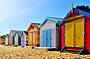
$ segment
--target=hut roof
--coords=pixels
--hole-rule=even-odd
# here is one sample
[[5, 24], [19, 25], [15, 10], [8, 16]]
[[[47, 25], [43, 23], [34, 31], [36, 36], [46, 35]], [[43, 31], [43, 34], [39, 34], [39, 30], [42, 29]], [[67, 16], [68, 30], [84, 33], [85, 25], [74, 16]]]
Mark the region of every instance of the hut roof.
[[28, 30], [29, 30], [31, 26], [36, 27], [40, 28], [38, 27], [40, 27], [40, 23], [31, 23], [28, 28]]
[[20, 34], [24, 31], [16, 30], [11, 30], [11, 31], [14, 35], [16, 34]]
[[[75, 8], [73, 8], [73, 12], [79, 14], [89, 17], [90, 17], [90, 13], [88, 13], [79, 9]], [[66, 15], [61, 23], [65, 21], [63, 20], [66, 20], [66, 17], [67, 19], [72, 12], [72, 11], [71, 9], [67, 15]]]
[[45, 21], [42, 23], [40, 27], [42, 27], [46, 22], [48, 20], [54, 23], [59, 24], [62, 22], [62, 18], [52, 17], [47, 17]]
[[[88, 13], [79, 9], [75, 8], [73, 8], [73, 12], [79, 14], [89, 17], [90, 17], [90, 13]], [[65, 17], [63, 21], [67, 18], [68, 18], [71, 13], [71, 9], [70, 11]]]

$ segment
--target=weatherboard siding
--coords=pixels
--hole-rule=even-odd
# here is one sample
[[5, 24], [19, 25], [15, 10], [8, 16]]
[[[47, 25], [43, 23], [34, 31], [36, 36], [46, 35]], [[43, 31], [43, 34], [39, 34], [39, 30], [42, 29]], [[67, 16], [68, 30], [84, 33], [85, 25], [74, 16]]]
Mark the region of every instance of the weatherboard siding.
[[43, 47], [50, 47], [55, 48], [56, 46], [56, 23], [54, 23], [48, 20], [40, 29], [40, 34], [41, 32], [40, 39], [40, 46]]
[[90, 18], [88, 17], [86, 17], [86, 30], [85, 28], [86, 32], [85, 30], [86, 34], [85, 35], [86, 37], [85, 40], [86, 38], [85, 43], [85, 48], [89, 53], [90, 51]]
[[40, 46], [40, 36], [39, 38], [40, 34], [40, 32], [39, 34], [40, 30], [39, 27], [33, 26], [32, 27], [34, 28], [30, 28], [28, 31], [28, 42], [29, 46]]

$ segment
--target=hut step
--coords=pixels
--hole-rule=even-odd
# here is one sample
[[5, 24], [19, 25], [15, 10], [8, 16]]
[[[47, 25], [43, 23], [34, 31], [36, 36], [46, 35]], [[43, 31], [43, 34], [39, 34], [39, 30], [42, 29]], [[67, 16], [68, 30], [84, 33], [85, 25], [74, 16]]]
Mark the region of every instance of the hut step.
[[65, 50], [65, 52], [69, 52], [77, 54], [82, 54], [80, 53], [84, 50], [79, 50], [73, 51], [75, 50]]

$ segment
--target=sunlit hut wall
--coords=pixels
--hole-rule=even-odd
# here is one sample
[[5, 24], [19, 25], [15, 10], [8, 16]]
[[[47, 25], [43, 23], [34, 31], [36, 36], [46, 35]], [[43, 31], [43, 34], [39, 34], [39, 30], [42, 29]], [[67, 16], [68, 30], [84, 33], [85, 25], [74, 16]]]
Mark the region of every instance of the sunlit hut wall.
[[40, 47], [53, 48], [57, 49], [61, 49], [61, 38], [60, 35], [61, 37], [60, 27], [61, 29], [60, 24], [62, 20], [62, 18], [53, 17], [49, 17], [47, 18], [46, 19], [42, 24], [40, 27]]
[[23, 31], [15, 30], [11, 30], [9, 38], [9, 45], [13, 45], [16, 46], [21, 45], [21, 35]]
[[28, 46], [28, 31], [24, 31], [24, 32], [26, 36], [26, 46]]
[[5, 45], [5, 35], [1, 35], [3, 36], [0, 36], [0, 42], [1, 40], [0, 44], [2, 45]]
[[73, 8], [73, 13], [70, 11], [66, 16], [64, 19], [64, 22], [62, 24], [62, 31], [61, 29], [62, 33], [61, 31], [62, 35], [62, 41], [61, 39], [62, 43], [62, 48], [67, 51], [67, 50], [72, 51], [78, 51], [80, 53], [89, 52], [90, 54], [90, 14], [80, 10], [81, 9]]
[[29, 39], [28, 44], [31, 46], [40, 46], [40, 30], [39, 26], [40, 28], [40, 23], [31, 23], [28, 29], [28, 37]]
[[26, 47], [26, 32], [24, 30], [21, 35], [21, 45], [22, 47]]
[[9, 45], [9, 34], [6, 34], [5, 37], [5, 44], [6, 46]]

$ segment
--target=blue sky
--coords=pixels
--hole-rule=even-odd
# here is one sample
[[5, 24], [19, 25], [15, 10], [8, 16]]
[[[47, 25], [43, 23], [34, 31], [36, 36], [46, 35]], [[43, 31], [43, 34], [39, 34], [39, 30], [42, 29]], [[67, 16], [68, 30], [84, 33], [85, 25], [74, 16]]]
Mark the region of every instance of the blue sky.
[[[10, 30], [27, 30], [27, 29], [30, 24], [30, 23], [35, 22], [42, 23], [45, 19], [47, 16], [54, 16], [62, 18], [64, 18], [67, 13], [68, 13], [71, 8], [71, 1], [73, 0], [0, 0], [0, 35], [6, 34], [10, 33]], [[74, 0], [74, 6], [81, 5], [86, 5], [90, 6], [90, 0]]]

